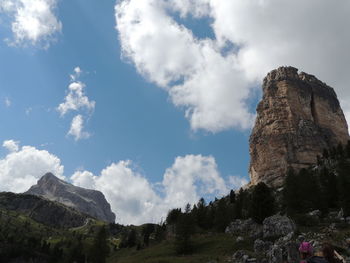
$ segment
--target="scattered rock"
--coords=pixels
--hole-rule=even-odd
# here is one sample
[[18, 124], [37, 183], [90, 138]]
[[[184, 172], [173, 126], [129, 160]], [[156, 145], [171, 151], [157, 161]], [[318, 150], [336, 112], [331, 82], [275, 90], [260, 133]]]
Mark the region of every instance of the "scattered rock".
[[272, 263], [281, 263], [283, 258], [282, 252], [283, 254], [283, 252], [281, 247], [277, 245], [273, 245], [270, 250], [269, 250], [267, 254], [268, 254], [269, 262]]
[[252, 238], [258, 238], [262, 236], [262, 226], [256, 223], [251, 219], [243, 220], [239, 220], [239, 219], [230, 223], [230, 225], [226, 228], [225, 233], [236, 235], [241, 235], [248, 236]]
[[238, 236], [236, 240], [236, 242], [240, 242], [244, 241], [244, 238], [240, 236]]
[[273, 243], [269, 241], [265, 241], [258, 239], [256, 241], [255, 239], [254, 246], [254, 251], [255, 253], [266, 254], [270, 249], [273, 244]]
[[339, 218], [337, 219], [343, 219], [344, 217], [344, 212], [342, 208], [339, 212], [337, 217]]
[[263, 221], [263, 236], [264, 238], [275, 237], [284, 236], [295, 231], [296, 227], [294, 222], [288, 217], [286, 216], [282, 216], [277, 214], [277, 215], [272, 216], [267, 218]]
[[321, 211], [319, 210], [315, 210], [313, 211], [308, 213], [309, 216], [315, 217], [319, 218], [321, 215]]

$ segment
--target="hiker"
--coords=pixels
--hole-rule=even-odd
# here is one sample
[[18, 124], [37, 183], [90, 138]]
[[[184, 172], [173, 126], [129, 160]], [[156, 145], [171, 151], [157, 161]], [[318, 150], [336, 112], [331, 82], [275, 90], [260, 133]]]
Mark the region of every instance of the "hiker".
[[305, 242], [305, 241], [300, 244], [299, 251], [301, 260], [300, 263], [305, 263], [309, 262], [307, 260], [308, 258], [312, 257], [313, 253], [313, 249], [312, 245], [308, 242]]
[[344, 259], [339, 255], [329, 243], [324, 243], [321, 251], [318, 251], [315, 255], [311, 257], [306, 260], [307, 263], [345, 263]]
[[346, 261], [334, 250], [334, 249], [329, 243], [325, 243], [323, 246], [322, 251], [324, 258], [330, 263], [342, 263]]

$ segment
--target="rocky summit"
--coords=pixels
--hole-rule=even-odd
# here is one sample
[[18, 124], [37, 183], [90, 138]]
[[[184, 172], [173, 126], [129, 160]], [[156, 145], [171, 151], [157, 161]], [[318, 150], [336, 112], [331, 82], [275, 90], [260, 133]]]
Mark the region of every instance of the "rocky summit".
[[263, 182], [273, 187], [278, 187], [282, 185], [286, 174], [290, 167], [296, 170], [309, 167], [317, 162], [317, 156], [322, 154], [324, 149], [328, 149], [337, 146], [340, 142], [344, 145], [349, 141], [348, 127], [335, 91], [330, 87], [313, 76], [302, 72], [298, 74], [298, 69], [293, 67], [281, 67], [268, 73], [263, 82], [263, 97], [257, 108], [257, 118], [250, 139], [250, 150], [251, 160], [249, 172], [252, 185]]
[[50, 173], [46, 173], [38, 182], [37, 185], [32, 186], [26, 193], [27, 194], [41, 196], [47, 199], [52, 201], [56, 201], [70, 207], [74, 208], [79, 211], [87, 214], [93, 217], [103, 221], [110, 222], [115, 222], [115, 214], [111, 210], [110, 204], [106, 200], [104, 196], [101, 192], [93, 190], [77, 187], [62, 180]]

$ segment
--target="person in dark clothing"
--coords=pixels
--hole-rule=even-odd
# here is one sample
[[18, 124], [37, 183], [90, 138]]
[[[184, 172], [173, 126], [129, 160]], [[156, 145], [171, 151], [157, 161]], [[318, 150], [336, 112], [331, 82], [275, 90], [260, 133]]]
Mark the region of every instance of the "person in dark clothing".
[[330, 263], [340, 263], [344, 262], [344, 261], [339, 254], [336, 253], [333, 247], [333, 246], [328, 243], [325, 243], [322, 250], [324, 258]]
[[311, 258], [307, 259], [307, 263], [329, 263], [324, 257], [318, 256], [312, 256]]

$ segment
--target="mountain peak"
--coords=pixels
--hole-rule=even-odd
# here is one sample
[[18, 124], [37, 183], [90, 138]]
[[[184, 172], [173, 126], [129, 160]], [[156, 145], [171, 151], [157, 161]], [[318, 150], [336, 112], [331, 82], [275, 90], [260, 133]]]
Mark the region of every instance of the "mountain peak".
[[56, 201], [70, 207], [74, 208], [79, 211], [87, 214], [100, 220], [108, 222], [115, 222], [115, 214], [111, 210], [110, 204], [107, 201], [102, 193], [98, 191], [94, 190], [87, 189], [75, 186], [58, 178], [53, 173], [47, 173], [39, 179], [37, 184], [31, 187], [26, 193], [32, 195], [41, 196], [52, 201]]
[[263, 82], [263, 97], [257, 108], [257, 118], [250, 139], [250, 153], [251, 157], [250, 170], [251, 183], [254, 185], [260, 182], [266, 182], [269, 186], [278, 187], [282, 185], [288, 169], [292, 168], [297, 171], [317, 163], [317, 156], [322, 156], [323, 150], [334, 147], [341, 143], [345, 145], [349, 139], [348, 128], [343, 112], [334, 89], [312, 75], [303, 72], [299, 73], [297, 68], [291, 67], [281, 67], [268, 73]]
[[38, 184], [40, 184], [44, 183], [48, 181], [61, 181], [60, 179], [53, 174], [49, 172], [50, 173], [47, 173], [38, 180]]

